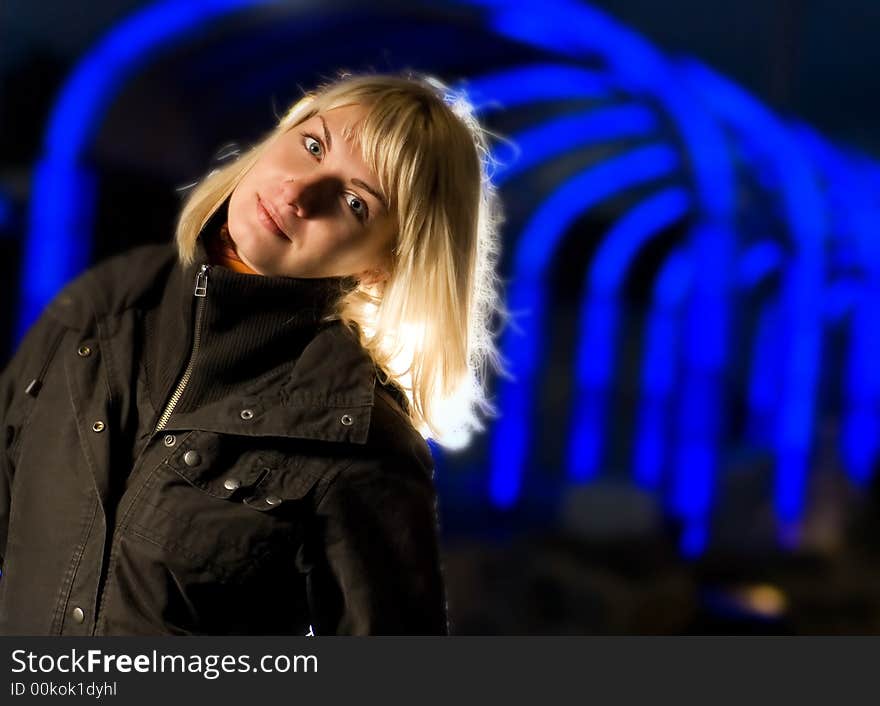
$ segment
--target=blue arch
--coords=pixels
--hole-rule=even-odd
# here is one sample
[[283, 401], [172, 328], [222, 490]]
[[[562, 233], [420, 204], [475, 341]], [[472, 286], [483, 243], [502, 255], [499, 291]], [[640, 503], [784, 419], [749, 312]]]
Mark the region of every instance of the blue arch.
[[650, 490], [659, 490], [664, 460], [669, 455], [667, 437], [679, 353], [682, 312], [693, 281], [693, 258], [686, 248], [680, 247], [670, 254], [664, 262], [654, 283], [651, 308], [647, 316], [646, 335], [641, 376], [641, 394], [635, 438], [633, 463], [635, 480], [640, 486]]
[[[777, 298], [772, 298], [759, 313], [752, 349], [747, 390], [748, 419], [747, 434], [754, 444], [772, 444], [772, 430], [778, 422], [780, 390], [779, 386], [782, 362], [779, 342], [782, 326], [782, 314]], [[771, 276], [785, 269], [785, 254], [779, 244], [768, 239], [753, 245], [742, 255], [738, 266], [740, 286], [746, 290], [755, 288]]]
[[742, 140], [747, 141], [771, 171], [780, 188], [783, 210], [796, 250], [785, 284], [784, 301], [786, 328], [784, 341], [786, 364], [783, 369], [781, 410], [775, 436], [777, 468], [775, 494], [777, 511], [784, 523], [797, 522], [803, 511], [806, 479], [814, 419], [815, 401], [822, 333], [820, 297], [825, 275], [824, 241], [826, 216], [823, 201], [811, 166], [787, 130], [762, 106], [740, 89], [702, 65], [692, 61], [681, 63], [681, 76], [700, 92], [705, 102]]
[[785, 362], [780, 339], [784, 325], [784, 313], [781, 298], [772, 298], [762, 309], [759, 314], [750, 359], [750, 367], [747, 391], [748, 413], [747, 434], [752, 444], [774, 446], [774, 431], [779, 424], [782, 372]]
[[585, 68], [555, 63], [542, 63], [508, 68], [465, 81], [468, 96], [479, 115], [494, 110], [509, 109], [536, 102], [560, 100], [606, 99], [613, 95], [615, 88], [613, 80], [606, 73]]
[[576, 482], [584, 481], [594, 476], [599, 467], [606, 429], [604, 424], [615, 356], [618, 323], [620, 318], [620, 290], [633, 260], [643, 246], [659, 233], [682, 219], [691, 207], [691, 200], [687, 192], [679, 187], [670, 187], [653, 195], [637, 205], [615, 223], [603, 240], [588, 272], [583, 290], [576, 363], [575, 407], [572, 411], [568, 464], [569, 477]]
[[[658, 490], [665, 459], [669, 452], [664, 435], [670, 413], [675, 382], [682, 314], [692, 287], [694, 262], [692, 255], [684, 248], [677, 248], [664, 262], [654, 286], [651, 306], [647, 317], [645, 350], [642, 367], [640, 411], [635, 440], [634, 471], [637, 484], [650, 490]], [[770, 241], [762, 241], [748, 248], [739, 258], [737, 279], [739, 287], [751, 289], [777, 269], [781, 264], [783, 255], [779, 245]], [[771, 357], [757, 356], [760, 362], [769, 362]], [[771, 368], [775, 380], [776, 369]], [[759, 392], [767, 392], [766, 387]]]
[[[467, 2], [486, 9], [488, 23], [500, 34], [578, 60], [599, 58], [605, 61], [617, 81], [634, 92], [656, 100], [672, 120], [691, 162], [698, 210], [702, 220], [690, 233], [694, 255], [699, 261], [694, 284], [695, 295], [686, 322], [686, 336], [692, 347], [685, 350], [685, 387], [709, 393], [691, 395], [687, 411], [711, 420], [712, 410], [698, 408], [720, 401], [732, 283], [726, 265], [734, 251], [734, 237], [729, 225], [734, 202], [733, 177], [723, 137], [707, 114], [700, 110], [656, 51], [639, 37], [593, 9], [568, 2], [531, 0], [514, 5], [485, 0]], [[703, 425], [696, 436], [683, 413], [676, 443], [682, 445], [681, 462], [688, 463], [698, 490], [681, 508], [693, 518], [706, 518], [709, 497], [702, 489], [715, 471], [719, 429]], [[701, 322], [712, 321], [708, 331]]]
[[525, 171], [551, 159], [581, 147], [620, 140], [645, 137], [658, 129], [659, 125], [653, 112], [641, 106], [633, 105], [624, 105], [581, 112], [546, 121], [540, 125], [517, 134], [514, 139], [516, 154], [510, 162], [503, 157], [496, 157], [502, 166], [492, 175], [495, 186], [501, 186]]
[[486, 8], [487, 23], [499, 34], [554, 53], [579, 60], [601, 58], [608, 64], [604, 68], [612, 77], [603, 81], [606, 88], [617, 88], [631, 95], [656, 99], [674, 123], [693, 163], [693, 175], [701, 206], [709, 216], [727, 220], [734, 205], [733, 177], [723, 138], [710, 118], [694, 105], [693, 97], [680, 86], [659, 52], [633, 32], [593, 8], [561, 0], [527, 0], [514, 4], [489, 0], [464, 0], [465, 4]]
[[136, 13], [112, 29], [78, 64], [64, 86], [50, 116], [43, 155], [35, 169], [30, 206], [28, 233], [24, 246], [21, 297], [17, 334], [19, 339], [60, 288], [88, 264], [91, 253], [93, 211], [96, 196], [94, 174], [81, 160], [105, 112], [123, 83], [150, 58], [195, 28], [236, 11], [258, 5], [270, 4], [269, 0], [204, 0], [194, 3], [160, 2]]
[[845, 465], [851, 478], [859, 485], [864, 485], [871, 479], [880, 458], [880, 370], [877, 363], [880, 358], [880, 239], [876, 236], [880, 225], [880, 210], [874, 203], [876, 197], [848, 160], [813, 130], [803, 125], [797, 125], [793, 131], [814, 162], [827, 178], [827, 188], [835, 205], [834, 211], [841, 228], [841, 246], [852, 252], [852, 260], [859, 266], [862, 282], [858, 289], [850, 316], [849, 341], [844, 381], [846, 407], [843, 411], [841, 449]]
[[521, 483], [529, 437], [527, 420], [533, 384], [538, 370], [539, 344], [543, 331], [546, 273], [558, 244], [573, 221], [592, 206], [626, 189], [670, 175], [680, 165], [676, 153], [664, 144], [641, 147], [580, 172], [555, 190], [539, 207], [529, 220], [516, 244], [513, 273], [508, 295], [508, 307], [514, 315], [521, 313], [526, 315], [518, 325], [523, 335], [515, 337], [516, 332], [510, 330], [502, 337], [502, 351], [519, 381], [501, 380], [497, 397], [503, 414], [492, 429], [490, 469], [490, 498], [499, 507], [509, 507], [516, 501]]

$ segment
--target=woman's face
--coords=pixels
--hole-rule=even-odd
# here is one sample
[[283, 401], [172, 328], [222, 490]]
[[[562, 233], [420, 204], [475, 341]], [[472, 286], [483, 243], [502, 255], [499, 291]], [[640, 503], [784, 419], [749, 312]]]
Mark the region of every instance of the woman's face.
[[241, 260], [258, 274], [306, 278], [353, 275], [371, 283], [385, 277], [396, 222], [382, 200], [377, 177], [362, 160], [358, 145], [343, 138], [344, 128], [362, 118], [366, 110], [361, 105], [350, 105], [321, 112], [289, 130], [268, 147], [231, 193], [228, 211], [228, 230]]

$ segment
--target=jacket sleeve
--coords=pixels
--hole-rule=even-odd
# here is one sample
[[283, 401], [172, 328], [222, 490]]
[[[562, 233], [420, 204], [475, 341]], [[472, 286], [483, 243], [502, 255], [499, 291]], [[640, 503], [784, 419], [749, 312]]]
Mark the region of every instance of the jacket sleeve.
[[446, 598], [439, 558], [436, 494], [431, 478], [417, 465], [396, 460], [385, 462], [358, 461], [337, 474], [317, 505], [313, 530], [317, 546], [312, 567], [307, 576], [307, 591], [314, 633], [356, 635], [379, 634], [448, 634]]
[[8, 537], [12, 484], [15, 470], [13, 456], [30, 407], [28, 402], [35, 400], [25, 392], [32, 380], [37, 380], [32, 391], [37, 394], [41, 374], [45, 369], [64, 332], [63, 326], [45, 311], [27, 332], [16, 351], [0, 375], [0, 438], [3, 442], [3, 452], [0, 456], [0, 572], [3, 568]]

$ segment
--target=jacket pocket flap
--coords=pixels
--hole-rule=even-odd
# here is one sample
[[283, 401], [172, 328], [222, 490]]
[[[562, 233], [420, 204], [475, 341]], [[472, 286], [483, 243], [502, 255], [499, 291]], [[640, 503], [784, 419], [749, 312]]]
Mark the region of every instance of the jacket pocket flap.
[[277, 463], [280, 455], [272, 452], [254, 448], [253, 438], [199, 431], [195, 431], [187, 435], [177, 450], [166, 459], [166, 464], [192, 485], [217, 498], [228, 498], [237, 493], [245, 492], [257, 484]]
[[278, 449], [272, 449], [272, 439], [249, 437], [197, 430], [188, 434], [175, 452], [166, 459], [166, 464], [189, 483], [216, 498], [241, 500], [248, 507], [259, 510], [273, 510], [288, 500], [300, 499], [311, 489], [317, 479], [314, 473], [308, 473], [298, 467], [297, 457]]
[[278, 464], [264, 475], [243, 499], [244, 504], [253, 509], [260, 511], [270, 511], [282, 508], [291, 501], [299, 500], [306, 496], [318, 480], [318, 475], [307, 471], [298, 461], [297, 457], [287, 457], [287, 464]]

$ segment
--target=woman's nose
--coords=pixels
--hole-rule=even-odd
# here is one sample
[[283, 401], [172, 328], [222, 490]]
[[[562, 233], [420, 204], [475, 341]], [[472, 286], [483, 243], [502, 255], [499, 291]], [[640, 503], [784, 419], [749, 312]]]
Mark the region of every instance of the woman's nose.
[[293, 209], [295, 214], [301, 218], [313, 217], [331, 203], [332, 194], [336, 187], [334, 180], [328, 177], [322, 177], [307, 175], [299, 177], [293, 177], [286, 179], [282, 185], [282, 197]]

